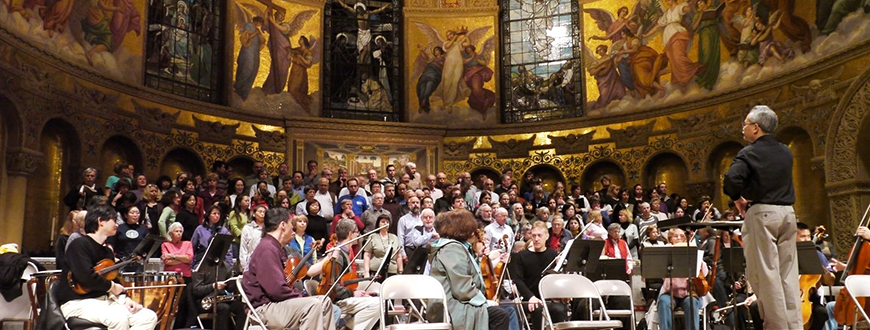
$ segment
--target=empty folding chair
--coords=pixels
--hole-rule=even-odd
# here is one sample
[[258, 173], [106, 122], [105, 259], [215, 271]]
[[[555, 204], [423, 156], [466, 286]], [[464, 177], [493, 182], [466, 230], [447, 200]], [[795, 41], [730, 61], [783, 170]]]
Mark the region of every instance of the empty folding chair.
[[[389, 329], [394, 330], [405, 329], [423, 329], [432, 330], [443, 329], [448, 330], [452, 328], [447, 310], [445, 293], [441, 284], [432, 277], [424, 275], [394, 275], [384, 281], [381, 285], [379, 296], [380, 302], [380, 330]], [[423, 300], [439, 300], [443, 305], [442, 323], [428, 323], [396, 324], [385, 327], [386, 321], [385, 314], [387, 311], [384, 306], [388, 303], [391, 304], [394, 299], [405, 300], [410, 300], [414, 299]]]
[[[627, 310], [615, 310], [611, 309], [607, 311], [608, 316], [613, 317], [629, 317], [631, 324], [630, 329], [633, 330], [635, 329], [636, 322], [634, 310], [634, 304], [632, 296], [632, 289], [626, 282], [619, 280], [601, 280], [594, 282], [594, 284], [602, 297], [619, 296], [628, 296], [631, 309]], [[601, 311], [595, 311], [593, 315], [598, 315]]]
[[864, 321], [870, 322], [870, 318], [864, 309], [862, 304], [858, 302], [857, 298], [870, 297], [870, 275], [849, 275], [845, 281], [845, 287], [856, 306], [854, 321], [853, 320], [852, 328], [854, 330], [859, 318], [858, 313], [862, 316]]
[[553, 324], [546, 302], [543, 305], [544, 309], [543, 311], [544, 319], [551, 329], [610, 329], [622, 327], [622, 322], [617, 320], [610, 320], [597, 288], [589, 279], [581, 275], [573, 274], [552, 274], [543, 277], [539, 283], [539, 290], [541, 298], [545, 302], [550, 299], [577, 298], [584, 298], [588, 299], [587, 303], [591, 305], [591, 300], [593, 299], [598, 301], [602, 312], [599, 315], [599, 320], [593, 320], [590, 312], [590, 320], [586, 321], [569, 321]]

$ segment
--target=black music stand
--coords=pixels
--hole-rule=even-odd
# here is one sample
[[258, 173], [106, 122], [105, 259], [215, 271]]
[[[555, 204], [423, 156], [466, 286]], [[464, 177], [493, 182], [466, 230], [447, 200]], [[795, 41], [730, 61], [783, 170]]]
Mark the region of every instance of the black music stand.
[[797, 253], [799, 264], [799, 275], [821, 275], [825, 274], [825, 269], [819, 256], [815, 244], [809, 242], [797, 242]]
[[[147, 263], [151, 256], [155, 254], [165, 240], [166, 239], [158, 235], [148, 234], [137, 246], [132, 253], [130, 257], [138, 256], [142, 256], [142, 261], [143, 270], [146, 269]], [[145, 254], [144, 251], [149, 251]]]
[[596, 269], [602, 252], [604, 248], [604, 241], [600, 240], [578, 240], [574, 239], [572, 244], [565, 259], [566, 260], [566, 264], [564, 268], [564, 272], [569, 273], [581, 273], [586, 274], [586, 269]]
[[[697, 276], [695, 272], [697, 265], [698, 251], [697, 247], [688, 245], [688, 242], [686, 247], [680, 246], [649, 246], [644, 248], [642, 256], [641, 267], [641, 273], [644, 278], [653, 278], [670, 279], [673, 284], [673, 277], [684, 278], [693, 278]], [[694, 300], [690, 298], [693, 291], [693, 286], [689, 283], [690, 308], [694, 310]], [[673, 313], [674, 303], [674, 299], [672, 299], [671, 308], [672, 325], [674, 317]], [[675, 267], [676, 263], [685, 263], [685, 267]], [[684, 311], [689, 314], [692, 311]]]
[[[218, 267], [225, 257], [232, 242], [232, 236], [225, 234], [214, 234], [211, 238], [208, 246], [203, 257], [193, 271], [198, 272], [204, 263], [214, 268], [214, 297], [218, 297], [218, 291], [217, 287], [219, 272]], [[213, 314], [215, 318], [217, 315], [217, 305], [216, 301], [213, 305]]]
[[742, 247], [733, 247], [729, 248], [725, 248], [721, 249], [720, 253], [721, 253], [720, 259], [723, 263], [723, 267], [727, 274], [731, 274], [735, 279], [741, 272], [745, 271], [746, 263], [744, 253]]
[[626, 259], [600, 259], [597, 264], [597, 266], [593, 271], [587, 272], [587, 276], [591, 281], [604, 280], [619, 280], [627, 282], [629, 280], [629, 276], [626, 272]]

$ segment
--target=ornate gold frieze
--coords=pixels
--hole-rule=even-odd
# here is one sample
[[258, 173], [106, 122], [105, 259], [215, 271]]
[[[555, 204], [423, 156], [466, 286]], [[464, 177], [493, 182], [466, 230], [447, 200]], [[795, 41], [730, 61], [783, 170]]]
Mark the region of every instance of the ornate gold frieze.
[[547, 135], [555, 149], [557, 153], [562, 154], [584, 153], [588, 152], [590, 143], [592, 140], [594, 135], [597, 130], [593, 130], [584, 134], [568, 134], [564, 136]]
[[257, 140], [261, 149], [266, 150], [278, 152], [284, 152], [286, 149], [286, 144], [287, 140], [283, 132], [279, 131], [267, 131], [259, 129], [255, 124], [252, 127], [256, 135]]
[[194, 124], [199, 135], [199, 139], [206, 142], [210, 142], [222, 144], [231, 144], [237, 130], [240, 125], [238, 122], [233, 125], [223, 123], [219, 121], [208, 121], [200, 119], [193, 115]]
[[529, 151], [533, 149], [536, 136], [534, 133], [529, 139], [522, 139], [510, 138], [504, 141], [497, 141], [491, 137], [487, 137], [493, 148], [500, 157], [505, 158], [516, 158], [528, 156]]
[[148, 107], [141, 104], [133, 98], [132, 102], [138, 116], [139, 125], [144, 129], [164, 134], [169, 134], [181, 113], [181, 111], [177, 111], [173, 114], [164, 111], [158, 107]]
[[825, 78], [811, 80], [805, 85], [790, 84], [790, 85], [796, 99], [804, 106], [812, 104], [818, 101], [832, 100], [837, 98], [836, 89], [836, 83], [840, 82], [840, 77], [844, 71], [844, 66], [840, 66], [833, 74]]
[[445, 160], [459, 160], [467, 158], [470, 153], [473, 149], [477, 139], [472, 139], [467, 141], [463, 142], [452, 141], [444, 143], [443, 154]]
[[617, 148], [627, 148], [641, 146], [647, 144], [655, 122], [655, 119], [646, 124], [628, 127], [624, 129], [615, 129], [608, 127], [606, 131], [610, 132], [611, 138], [616, 144]]
[[714, 122], [716, 118], [716, 113], [713, 111], [708, 112], [693, 114], [680, 118], [666, 117], [672, 126], [677, 132], [679, 137], [696, 136], [700, 134], [705, 134], [709, 131], [711, 127], [715, 127]]
[[77, 81], [74, 81], [74, 94], [77, 99], [82, 102], [81, 107], [82, 111], [90, 112], [102, 116], [108, 116], [117, 109], [120, 96], [121, 95], [106, 93], [99, 89], [90, 88], [86, 87]]

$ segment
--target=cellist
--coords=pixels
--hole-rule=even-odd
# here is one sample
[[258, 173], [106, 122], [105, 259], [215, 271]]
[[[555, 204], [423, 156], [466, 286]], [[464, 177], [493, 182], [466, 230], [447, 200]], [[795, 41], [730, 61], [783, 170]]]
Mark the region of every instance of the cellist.
[[[352, 330], [370, 330], [379, 319], [379, 299], [372, 293], [360, 290], [351, 290], [338, 282], [333, 290], [335, 294], [335, 301], [344, 314], [353, 317]], [[308, 271], [308, 276], [313, 277], [324, 273], [324, 265], [328, 263], [332, 268], [330, 272], [335, 277], [332, 281], [338, 281], [342, 271], [353, 261], [350, 256], [351, 246], [359, 242], [342, 246], [343, 244], [359, 236], [359, 230], [355, 222], [350, 219], [342, 219], [336, 225], [335, 234], [338, 241], [335, 245], [341, 247], [329, 253], [320, 261], [311, 266]]]
[[[830, 329], [836, 329], [839, 325], [834, 316], [834, 312], [836, 307], [836, 301], [829, 301], [825, 307], [828, 315], [828, 319], [827, 323]], [[859, 226], [856, 231], [855, 235], [866, 241], [870, 241], [870, 229], [865, 226]], [[832, 258], [830, 264], [831, 268], [835, 271], [842, 271], [847, 268], [847, 264]], [[870, 273], [870, 268], [862, 270], [857, 270], [857, 274]], [[861, 254], [865, 255], [870, 252], [868, 249], [861, 249]]]

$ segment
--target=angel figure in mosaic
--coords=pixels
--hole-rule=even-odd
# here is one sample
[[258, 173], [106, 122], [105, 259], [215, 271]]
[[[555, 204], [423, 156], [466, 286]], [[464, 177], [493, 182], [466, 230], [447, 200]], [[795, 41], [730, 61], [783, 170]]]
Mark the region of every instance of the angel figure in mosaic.
[[286, 14], [284, 10], [278, 10], [272, 15], [267, 15], [266, 23], [269, 35], [268, 46], [271, 57], [271, 64], [269, 73], [263, 85], [263, 91], [266, 95], [277, 94], [283, 91], [288, 81], [288, 77], [293, 55], [291, 52], [293, 48], [289, 39], [297, 35], [307, 21], [311, 19], [316, 13], [316, 10], [308, 10], [302, 11], [297, 14], [288, 22], [284, 21]]
[[236, 24], [239, 31], [239, 41], [241, 45], [237, 60], [237, 68], [234, 86], [234, 90], [243, 100], [247, 98], [251, 90], [259, 70], [260, 62], [260, 51], [266, 46], [266, 38], [263, 30], [263, 26], [265, 22], [263, 18], [263, 12], [255, 6], [237, 3], [235, 7], [238, 19], [236, 20]]
[[599, 45], [594, 52], [585, 43], [583, 46], [583, 60], [584, 66], [596, 80], [599, 93], [599, 98], [595, 101], [590, 102], [589, 107], [595, 109], [606, 107], [610, 103], [615, 100], [622, 99], [625, 95], [625, 87], [616, 68], [616, 60], [623, 56], [616, 57], [609, 54], [607, 45]]
[[297, 47], [291, 49], [288, 56], [292, 64], [289, 76], [288, 89], [289, 92], [301, 107], [310, 111], [311, 97], [308, 93], [309, 89], [308, 82], [308, 69], [313, 65], [319, 62], [320, 56], [317, 45], [318, 40], [313, 36], [300, 36]]
[[[481, 54], [486, 58], [493, 49], [482, 49], [473, 55], [466, 54], [466, 48], [478, 44], [491, 27], [480, 27], [469, 32], [466, 26], [455, 30], [451, 29], [446, 32], [446, 40], [442, 38], [434, 27], [424, 22], [414, 21], [413, 23], [428, 40], [425, 49], [430, 50], [439, 47], [443, 54], [443, 63], [440, 82], [431, 95], [442, 101], [442, 107], [452, 114], [452, 107], [458, 102], [468, 97], [472, 92], [463, 79], [465, 74], [466, 57], [477, 56]], [[424, 52], [420, 52], [414, 62], [414, 72], [412, 76], [412, 81], [420, 77], [426, 70], [429, 61]], [[468, 62], [474, 65], [481, 62]]]

